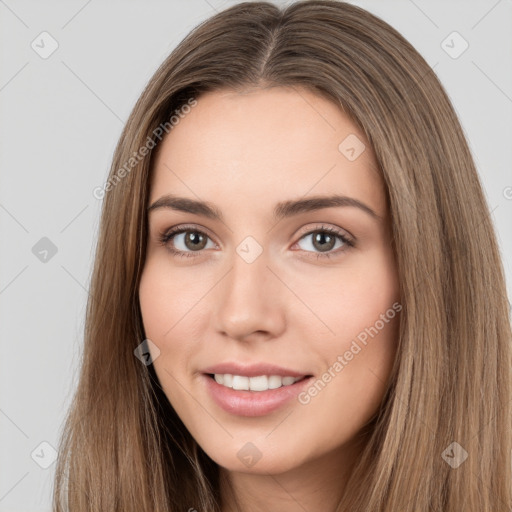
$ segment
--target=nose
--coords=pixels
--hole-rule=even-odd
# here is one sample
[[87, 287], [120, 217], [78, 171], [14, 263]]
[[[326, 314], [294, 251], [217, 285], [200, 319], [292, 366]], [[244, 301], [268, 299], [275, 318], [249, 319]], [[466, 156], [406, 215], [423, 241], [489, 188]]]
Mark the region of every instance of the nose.
[[269, 267], [269, 263], [265, 251], [254, 261], [249, 263], [237, 254], [234, 254], [232, 267], [222, 279], [218, 285], [214, 299], [214, 319], [216, 331], [226, 337], [242, 341], [248, 341], [252, 339], [272, 339], [280, 336], [285, 329], [286, 321], [286, 288]]

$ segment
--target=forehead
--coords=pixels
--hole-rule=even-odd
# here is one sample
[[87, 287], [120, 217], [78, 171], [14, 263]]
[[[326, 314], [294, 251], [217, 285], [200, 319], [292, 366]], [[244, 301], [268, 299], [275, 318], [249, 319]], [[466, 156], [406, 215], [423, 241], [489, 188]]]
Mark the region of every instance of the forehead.
[[242, 92], [223, 90], [206, 93], [198, 98], [197, 105], [181, 116], [180, 120], [160, 144], [153, 166], [150, 203], [167, 193], [203, 199], [214, 202], [266, 210], [267, 206], [283, 200], [311, 195], [340, 193], [370, 203], [379, 215], [385, 216], [385, 198], [383, 185], [373, 151], [363, 132], [335, 103], [305, 89], [274, 87], [266, 89], [255, 89]]

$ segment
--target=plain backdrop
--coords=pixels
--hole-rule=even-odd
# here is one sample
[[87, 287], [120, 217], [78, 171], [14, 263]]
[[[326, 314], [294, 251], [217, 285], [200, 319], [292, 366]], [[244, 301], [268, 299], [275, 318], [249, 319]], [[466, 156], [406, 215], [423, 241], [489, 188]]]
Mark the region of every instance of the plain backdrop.
[[[105, 183], [113, 152], [124, 123], [148, 79], [177, 43], [197, 24], [214, 13], [238, 2], [217, 0], [45, 1], [0, 0], [0, 225], [1, 229], [0, 304], [1, 376], [0, 401], [0, 512], [49, 511], [55, 464], [53, 460], [65, 414], [75, 387], [82, 340], [84, 315], [101, 204], [93, 195], [94, 188]], [[511, 225], [512, 209], [512, 0], [447, 1], [417, 0], [375, 0], [356, 2], [394, 26], [418, 49], [443, 83], [460, 118], [478, 166], [500, 242], [510, 293], [512, 249]]]

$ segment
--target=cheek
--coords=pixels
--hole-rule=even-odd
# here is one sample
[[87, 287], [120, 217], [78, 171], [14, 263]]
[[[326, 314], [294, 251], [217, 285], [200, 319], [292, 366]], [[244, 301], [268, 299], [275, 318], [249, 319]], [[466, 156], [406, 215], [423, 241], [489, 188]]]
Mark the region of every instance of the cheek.
[[400, 310], [398, 278], [391, 252], [377, 251], [348, 268], [343, 268], [335, 280], [330, 281], [322, 280], [323, 292], [310, 296], [312, 308], [319, 312], [319, 316], [331, 332], [324, 336], [314, 336], [313, 330], [308, 338], [318, 340], [314, 349], [324, 364], [315, 385], [306, 390], [301, 402], [320, 416], [330, 411], [324, 420], [332, 423], [333, 427], [340, 424], [351, 425], [355, 430], [371, 417], [382, 400], [396, 354]]
[[152, 254], [146, 261], [139, 285], [139, 300], [145, 335], [149, 339], [157, 346], [160, 351], [158, 357], [153, 358], [153, 366], [164, 392], [173, 405], [178, 407], [183, 400], [183, 384], [189, 377], [192, 370], [191, 366], [198, 349], [198, 340], [204, 338], [208, 321], [208, 303], [205, 296], [215, 283], [215, 279], [206, 272], [198, 279], [198, 270], [194, 268], [173, 270], [164, 254]]
[[145, 334], [146, 338], [150, 339], [160, 350], [159, 356], [153, 359], [155, 370], [161, 382], [169, 381], [165, 369], [174, 374], [174, 367], [183, 368], [186, 361], [188, 342], [193, 336], [186, 337], [182, 336], [179, 345], [171, 343], [176, 334], [188, 319], [186, 314], [191, 311], [194, 301], [195, 292], [193, 283], [188, 287], [184, 285], [182, 277], [175, 279], [168, 275], [170, 269], [155, 258], [146, 262], [141, 279], [139, 289], [139, 301]]
[[[352, 437], [369, 421], [376, 412], [383, 399], [396, 355], [401, 304], [397, 300], [395, 281], [391, 272], [388, 276], [372, 276], [377, 280], [368, 279], [365, 284], [359, 280], [357, 285], [347, 286], [341, 300], [344, 306], [340, 307], [339, 291], [336, 306], [329, 306], [323, 309], [324, 319], [335, 334], [327, 338], [323, 336], [319, 338], [314, 350], [324, 365], [315, 379], [298, 399], [304, 408], [302, 428], [312, 436], [322, 423], [325, 435], [342, 442]], [[325, 449], [328, 443], [318, 439], [318, 449]]]
[[[340, 445], [352, 439], [376, 414], [383, 400], [396, 353], [396, 337], [397, 316], [373, 337], [369, 336], [366, 345], [360, 342], [356, 344], [349, 341], [338, 343], [338, 350], [332, 350], [327, 358], [325, 369], [298, 398], [303, 410], [294, 418], [301, 420], [298, 434], [313, 441], [312, 452], [327, 452], [335, 446]], [[317, 435], [321, 429], [322, 436]]]
[[[343, 348], [344, 344], [372, 327], [377, 321], [381, 331], [381, 315], [385, 315], [395, 302], [399, 302], [399, 286], [397, 273], [392, 252], [379, 247], [375, 250], [347, 260], [347, 264], [333, 270], [328, 274], [323, 275], [318, 273], [313, 280], [310, 276], [300, 277], [297, 281], [298, 285], [295, 289], [300, 296], [307, 298], [307, 303], [329, 329], [331, 339], [337, 341], [337, 348]], [[396, 311], [392, 310], [388, 316], [394, 317]]]
[[[158, 343], [171, 339], [186, 325], [188, 329], [200, 329], [196, 322], [191, 320], [202, 307], [201, 301], [209, 285], [209, 280], [207, 276], [199, 278], [196, 273], [182, 269], [175, 271], [162, 255], [156, 255], [146, 262], [141, 278], [139, 289], [139, 300], [146, 336]], [[188, 339], [192, 339], [193, 335], [183, 338], [186, 348]]]

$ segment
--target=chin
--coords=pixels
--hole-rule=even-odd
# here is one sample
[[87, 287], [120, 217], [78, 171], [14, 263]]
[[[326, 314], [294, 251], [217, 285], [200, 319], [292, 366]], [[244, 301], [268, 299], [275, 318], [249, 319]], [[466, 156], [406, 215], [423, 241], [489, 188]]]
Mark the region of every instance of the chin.
[[292, 470], [301, 464], [296, 458], [296, 453], [281, 450], [278, 454], [273, 449], [271, 454], [264, 452], [271, 450], [263, 448], [259, 450], [249, 443], [244, 444], [241, 448], [235, 447], [233, 450], [236, 456], [227, 458], [225, 449], [221, 450], [207, 451], [208, 456], [221, 467], [230, 472], [234, 472], [258, 475], [280, 474]]

